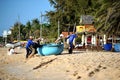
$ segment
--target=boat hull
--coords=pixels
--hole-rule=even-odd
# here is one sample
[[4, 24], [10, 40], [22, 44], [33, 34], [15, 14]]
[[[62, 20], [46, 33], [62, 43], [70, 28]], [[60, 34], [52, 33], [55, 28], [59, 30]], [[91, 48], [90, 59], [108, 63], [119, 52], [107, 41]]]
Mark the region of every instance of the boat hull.
[[52, 55], [57, 55], [61, 54], [64, 48], [64, 45], [63, 44], [59, 44], [51, 43], [49, 44], [45, 44], [41, 47], [37, 48], [38, 54], [43, 56]]

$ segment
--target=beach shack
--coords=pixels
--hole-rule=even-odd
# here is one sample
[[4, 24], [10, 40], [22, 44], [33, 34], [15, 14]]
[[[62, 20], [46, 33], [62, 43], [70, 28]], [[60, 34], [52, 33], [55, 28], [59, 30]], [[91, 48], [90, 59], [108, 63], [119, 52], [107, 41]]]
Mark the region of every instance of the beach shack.
[[80, 19], [80, 25], [76, 26], [76, 32], [81, 35], [81, 45], [85, 45], [87, 49], [88, 46], [96, 46], [97, 44], [97, 39], [96, 30], [93, 23], [93, 17], [90, 15], [82, 15]]

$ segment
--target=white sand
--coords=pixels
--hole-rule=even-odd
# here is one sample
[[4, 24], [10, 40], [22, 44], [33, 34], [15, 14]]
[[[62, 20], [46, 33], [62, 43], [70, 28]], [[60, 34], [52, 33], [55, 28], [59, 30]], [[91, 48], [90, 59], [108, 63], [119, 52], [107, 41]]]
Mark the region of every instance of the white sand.
[[36, 56], [30, 59], [26, 62], [25, 57], [26, 52], [25, 49], [16, 49], [20, 54], [7, 55], [7, 48], [0, 48], [0, 80], [120, 80], [120, 53], [110, 52], [101, 51], [103, 52], [91, 51], [83, 51], [75, 52], [74, 54], [62, 53], [62, 55], [56, 55], [58, 56], [53, 55], [49, 56]]

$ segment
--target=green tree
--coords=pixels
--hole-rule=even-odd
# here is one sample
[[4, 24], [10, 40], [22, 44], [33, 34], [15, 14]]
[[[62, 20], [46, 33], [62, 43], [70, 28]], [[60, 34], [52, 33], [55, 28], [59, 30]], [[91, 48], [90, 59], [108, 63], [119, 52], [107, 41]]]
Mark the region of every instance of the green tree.
[[[11, 31], [12, 31], [11, 40], [17, 40], [19, 35], [19, 29], [18, 25], [19, 27], [20, 25], [21, 37], [21, 39], [24, 40], [29, 39], [27, 38], [31, 35], [36, 37], [36, 38], [40, 36], [40, 31], [42, 31], [42, 36], [44, 37], [51, 38], [55, 38], [57, 37], [58, 23], [59, 20], [60, 24], [60, 32], [64, 31], [68, 31], [68, 28], [71, 31], [73, 31], [73, 29], [76, 22], [76, 25], [81, 25], [79, 24], [80, 16], [83, 15], [92, 15], [94, 18], [94, 23], [95, 27], [99, 33], [114, 34], [119, 34], [120, 28], [120, 1], [118, 0], [84, 0], [49, 0], [49, 1], [52, 7], [53, 5], [54, 10], [52, 11], [46, 11], [46, 14], [43, 15], [48, 19], [49, 25], [50, 26], [46, 26], [46, 24], [42, 23], [41, 24], [37, 18], [30, 21], [28, 21], [24, 26], [22, 23], [19, 25], [19, 23], [17, 22], [13, 25]], [[42, 25], [42, 30], [40, 30], [40, 28]]]
[[39, 36], [40, 38], [40, 27], [39, 20], [37, 19], [33, 19], [31, 25], [31, 27], [32, 35], [38, 38]]
[[120, 13], [119, 15], [120, 11], [120, 1], [118, 0], [113, 1], [113, 0], [108, 1], [106, 0], [101, 1], [103, 2], [99, 2], [101, 3], [101, 7], [100, 8], [96, 13], [96, 25], [98, 26], [97, 29], [99, 32], [109, 34], [118, 34], [118, 31], [120, 31], [120, 21], [119, 23], [120, 17]]

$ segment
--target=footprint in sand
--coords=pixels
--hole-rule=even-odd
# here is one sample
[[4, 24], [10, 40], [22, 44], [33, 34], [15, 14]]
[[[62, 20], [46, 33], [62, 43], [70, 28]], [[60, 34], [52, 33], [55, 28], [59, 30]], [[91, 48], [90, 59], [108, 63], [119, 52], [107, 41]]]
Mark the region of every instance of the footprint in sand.
[[96, 72], [92, 71], [87, 75], [90, 77], [92, 77], [95, 73]]
[[107, 67], [104, 67], [100, 65], [98, 65], [98, 68], [101, 69], [102, 68], [103, 69], [107, 69]]
[[81, 79], [81, 76], [77, 76], [77, 79]]
[[[77, 74], [79, 73], [77, 71], [73, 71], [75, 72], [71, 75], [75, 77], [73, 78], [79, 79], [83, 78]], [[71, 72], [68, 70], [66, 70], [66, 72]]]
[[68, 70], [66, 70], [66, 72], [71, 72]]
[[89, 72], [88, 76], [91, 77], [97, 72], [101, 71], [100, 70], [99, 68], [95, 68], [93, 71]]
[[101, 71], [98, 69], [93, 70], [96, 72], [97, 72]]
[[78, 73], [76, 70], [73, 74], [73, 76], [76, 76]]
[[88, 74], [89, 77], [92, 77], [95, 73], [100, 71], [100, 69], [106, 69], [108, 67], [104, 67], [100, 65], [97, 67], [97, 68], [90, 72]]
[[75, 75], [77, 79], [81, 79], [82, 77], [78, 75], [78, 72], [76, 70], [73, 74], [74, 77]]
[[102, 67], [102, 69], [107, 69], [107, 67]]

